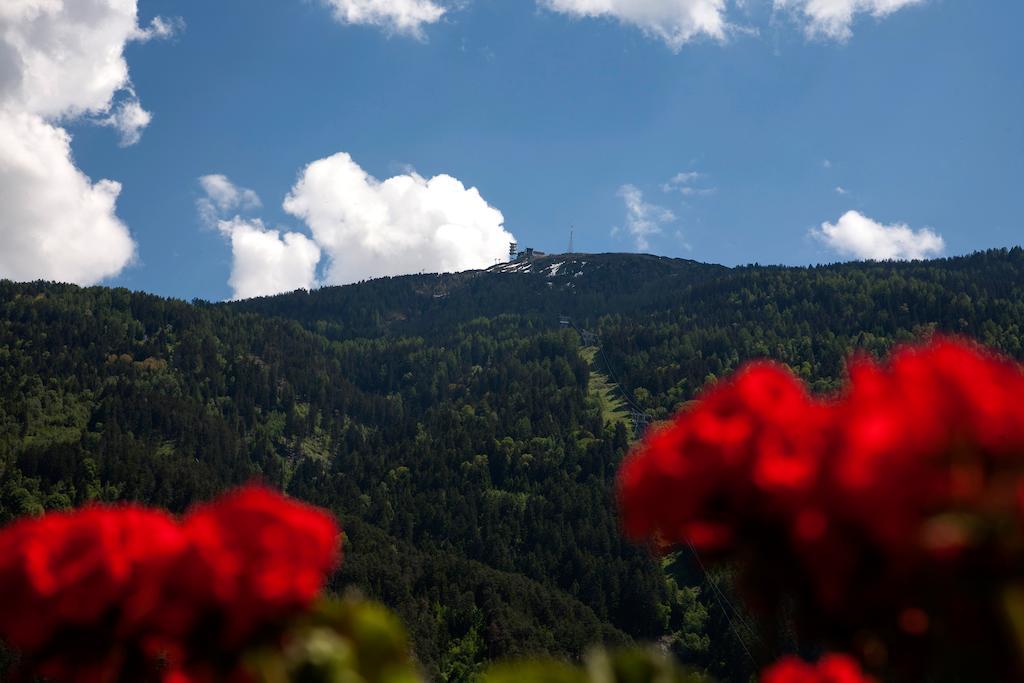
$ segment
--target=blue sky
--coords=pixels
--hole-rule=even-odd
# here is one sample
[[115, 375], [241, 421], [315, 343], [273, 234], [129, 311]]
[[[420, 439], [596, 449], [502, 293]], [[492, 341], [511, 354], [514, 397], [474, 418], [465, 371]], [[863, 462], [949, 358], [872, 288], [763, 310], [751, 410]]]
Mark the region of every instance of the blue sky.
[[[136, 33], [104, 39], [121, 42], [130, 79], [88, 102], [58, 102], [48, 109], [27, 96], [0, 103], [72, 135], [73, 163], [91, 184], [107, 178], [122, 184], [110, 215], [75, 229], [99, 236], [86, 248], [111, 257], [106, 268], [83, 269], [69, 256], [33, 251], [31, 235], [44, 235], [62, 216], [39, 216], [38, 206], [65, 204], [51, 196], [5, 218], [2, 208], [0, 276], [99, 282], [186, 298], [222, 299], [393, 273], [487, 265], [510, 232], [523, 245], [564, 252], [572, 225], [577, 251], [641, 251], [733, 265], [749, 262], [799, 264], [850, 259], [950, 255], [1024, 242], [1020, 205], [1024, 144], [1024, 2], [1004, 1], [918, 0], [882, 16], [871, 0], [826, 0], [855, 10], [848, 25], [819, 25], [800, 1], [642, 0], [523, 2], [392, 0], [401, 9], [425, 2], [444, 14], [411, 30], [382, 15], [369, 24], [346, 21], [320, 0], [139, 0]], [[702, 4], [721, 9], [722, 30], [674, 21], [672, 11]], [[135, 102], [153, 117], [144, 128], [109, 119], [121, 104]], [[28, 197], [35, 185], [0, 169], [0, 195]], [[42, 167], [67, 163], [57, 151], [40, 155]], [[613, 7], [612, 15], [582, 16], [597, 6]], [[136, 127], [142, 135], [134, 145], [119, 145]], [[49, 147], [26, 143], [21, 159]], [[125, 229], [135, 254], [122, 258]], [[0, 92], [3, 96], [4, 52], [0, 49]], [[109, 250], [102, 235], [116, 234]], [[97, 11], [97, 23], [114, 15]]]

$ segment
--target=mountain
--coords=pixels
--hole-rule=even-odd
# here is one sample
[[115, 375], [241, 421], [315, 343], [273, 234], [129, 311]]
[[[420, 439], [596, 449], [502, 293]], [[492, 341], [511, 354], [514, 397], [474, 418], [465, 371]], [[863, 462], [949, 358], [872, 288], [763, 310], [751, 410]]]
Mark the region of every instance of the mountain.
[[728, 272], [725, 267], [688, 260], [636, 254], [562, 254], [527, 261], [497, 265], [485, 270], [447, 274], [411, 275], [377, 279], [341, 287], [328, 287], [310, 292], [301, 290], [288, 294], [246, 300], [229, 304], [232, 309], [297, 320], [334, 340], [385, 334], [436, 334], [473, 318], [511, 314], [556, 320], [563, 313], [587, 320], [605, 312], [638, 310], [655, 311], [672, 306], [675, 292]]
[[893, 344], [938, 332], [970, 335], [1017, 358], [1024, 357], [1024, 250], [1017, 248], [929, 262], [843, 264], [806, 268], [749, 266], [734, 268], [643, 255], [591, 254], [557, 255], [465, 273], [398, 277], [238, 302], [188, 303], [121, 289], [0, 281], [0, 520], [92, 501], [138, 500], [176, 510], [254, 477], [336, 512], [346, 532], [344, 565], [332, 583], [336, 590], [358, 589], [395, 607], [408, 623], [423, 668], [436, 679], [467, 680], [485, 661], [529, 651], [577, 658], [589, 644], [655, 640], [725, 680], [746, 680], [759, 653], [717, 598], [726, 577], [709, 577], [685, 554], [660, 562], [620, 538], [613, 500], [614, 475], [641, 415], [660, 420], [748, 358], [768, 356], [786, 364], [819, 391], [835, 387], [851, 350], [882, 354]]

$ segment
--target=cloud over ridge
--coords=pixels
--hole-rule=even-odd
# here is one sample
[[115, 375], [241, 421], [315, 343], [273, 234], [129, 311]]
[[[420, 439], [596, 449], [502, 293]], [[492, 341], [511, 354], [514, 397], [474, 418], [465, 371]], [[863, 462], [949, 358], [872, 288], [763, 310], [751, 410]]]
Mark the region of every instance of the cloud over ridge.
[[[282, 204], [285, 211], [306, 223], [311, 234], [268, 228], [261, 219], [241, 216], [262, 206], [254, 191], [238, 186], [223, 174], [209, 174], [198, 179], [204, 194], [195, 204], [204, 223], [219, 230], [232, 247], [232, 270], [229, 282], [235, 299], [275, 294], [324, 284], [336, 286], [373, 278], [421, 272], [451, 272], [488, 267], [507, 257], [508, 244], [515, 239], [503, 226], [503, 215], [485, 201], [476, 188], [469, 188], [452, 176], [441, 174], [427, 180], [413, 171], [381, 181], [368, 174], [345, 152], [314, 161], [304, 168]], [[321, 256], [325, 257], [323, 278], [316, 278]]]
[[0, 276], [20, 280], [46, 279], [84, 284], [95, 283], [120, 271], [135, 256], [135, 244], [127, 228], [116, 215], [115, 208], [122, 185], [110, 180], [92, 181], [73, 164], [70, 148], [70, 138], [64, 130], [51, 125], [31, 114], [0, 111]]
[[231, 242], [233, 262], [229, 283], [233, 290], [233, 300], [272, 295], [302, 289], [311, 289], [316, 283], [316, 269], [321, 257], [321, 249], [310, 239], [301, 233], [280, 231], [266, 228], [260, 219], [247, 220], [237, 216], [232, 219], [219, 221], [218, 228]]
[[507, 257], [508, 244], [515, 239], [504, 227], [504, 215], [485, 201], [476, 188], [467, 188], [457, 178], [442, 174], [428, 179], [412, 172], [381, 181], [368, 174], [345, 152], [312, 162], [305, 168], [283, 204], [285, 211], [303, 220], [309, 227], [314, 239], [328, 257], [325, 284], [345, 284], [374, 277], [419, 272], [448, 272], [487, 267]]
[[204, 195], [195, 203], [199, 216], [206, 225], [216, 228], [229, 243], [232, 250], [232, 271], [228, 281], [233, 291], [232, 298], [236, 300], [312, 288], [316, 285], [316, 269], [321, 257], [320, 248], [305, 235], [295, 232], [285, 232], [266, 227], [260, 218], [245, 218], [239, 214], [257, 209], [262, 206], [261, 198], [253, 190], [235, 185], [225, 174], [208, 174], [197, 179]]
[[178, 25], [158, 18], [147, 30], [138, 26], [136, 0], [7, 0], [0, 5], [0, 134], [4, 139], [0, 149], [0, 242], [4, 247], [0, 260], [0, 276], [22, 279], [45, 278], [91, 285], [120, 272], [134, 257], [136, 247], [126, 225], [116, 216], [116, 201], [122, 186], [111, 180], [92, 181], [73, 164], [69, 133], [59, 125], [76, 118], [95, 117], [94, 122], [118, 129], [123, 146], [136, 143], [151, 119], [133, 91], [123, 50], [130, 41], [170, 36]]
[[882, 224], [856, 211], [848, 211], [834, 224], [826, 222], [811, 231], [811, 235], [842, 256], [868, 260], [916, 260], [940, 256], [945, 250], [945, 240], [930, 228], [914, 230], [904, 223]]

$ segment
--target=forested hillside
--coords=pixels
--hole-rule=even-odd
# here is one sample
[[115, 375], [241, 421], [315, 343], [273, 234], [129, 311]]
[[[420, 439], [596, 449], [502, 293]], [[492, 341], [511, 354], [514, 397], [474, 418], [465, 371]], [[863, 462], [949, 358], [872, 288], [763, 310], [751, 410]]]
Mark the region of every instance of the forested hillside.
[[[689, 557], [675, 557], [664, 566], [621, 539], [612, 498], [614, 473], [632, 438], [628, 423], [610, 418], [590, 379], [600, 370], [654, 417], [665, 417], [709, 382], [751, 357], [767, 356], [785, 362], [820, 391], [834, 388], [852, 349], [882, 354], [891, 344], [940, 331], [967, 334], [1019, 358], [1024, 356], [1024, 251], [1018, 248], [938, 261], [907, 263], [859, 263], [811, 268], [749, 267], [731, 269], [681, 260], [629, 255], [566, 255], [476, 272], [402, 277], [234, 303], [181, 302], [121, 289], [0, 281], [0, 521], [95, 500], [139, 500], [177, 510], [255, 476], [336, 512], [346, 530], [345, 561], [334, 588], [355, 587], [395, 607], [408, 623], [422, 667], [435, 678], [466, 681], [485, 661], [529, 651], [577, 657], [589, 644], [661, 639], [682, 657], [728, 680], [746, 680], [753, 663], [705, 578]], [[562, 315], [600, 336], [600, 364], [592, 368], [577, 331], [559, 324]]]

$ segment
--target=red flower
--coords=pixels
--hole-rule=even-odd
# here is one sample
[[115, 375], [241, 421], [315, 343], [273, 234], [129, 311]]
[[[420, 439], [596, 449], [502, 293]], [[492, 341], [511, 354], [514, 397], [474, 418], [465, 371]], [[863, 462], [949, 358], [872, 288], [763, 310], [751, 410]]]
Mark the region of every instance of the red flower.
[[787, 370], [772, 364], [762, 363], [747, 366], [732, 379], [715, 385], [692, 409], [679, 414], [675, 423], [649, 436], [626, 460], [620, 473], [618, 491], [625, 532], [633, 538], [656, 537], [672, 542], [687, 541], [700, 548], [722, 550], [731, 536], [729, 528], [744, 509], [773, 516], [813, 489], [819, 475], [824, 422], [829, 410], [823, 403], [812, 400], [797, 380]]
[[[740, 562], [741, 580], [754, 604], [769, 607], [790, 601], [802, 626], [851, 646], [858, 630], [868, 629], [884, 638], [928, 637], [958, 629], [1000, 631], [989, 606], [1000, 604], [999, 585], [1018, 579], [1024, 562], [1024, 373], [1020, 366], [969, 343], [939, 338], [926, 345], [897, 350], [885, 365], [863, 357], [852, 360], [847, 389], [829, 400], [810, 397], [792, 374], [774, 364], [752, 363], [715, 385], [670, 423], [641, 442], [623, 463], [618, 480], [618, 496], [624, 530], [631, 538], [651, 540], [660, 548], [681, 543]], [[932, 629], [919, 617], [943, 613], [932, 608], [957, 595], [953, 621]], [[899, 612], [909, 604], [925, 605], [930, 612]]]
[[243, 640], [267, 625], [278, 623], [285, 616], [307, 608], [322, 589], [325, 578], [340, 560], [339, 532], [333, 518], [318, 509], [289, 501], [268, 489], [252, 487], [235, 492], [191, 512], [185, 523], [186, 532], [193, 542], [195, 558], [207, 575], [212, 596], [226, 618], [225, 641], [229, 643]]
[[23, 520], [3, 530], [0, 537], [0, 634], [13, 645], [29, 651], [44, 644], [59, 630], [71, 627], [92, 627], [113, 615], [145, 569], [183, 546], [181, 531], [167, 514], [135, 507], [107, 508], [97, 506], [70, 513], [52, 513], [41, 518]]
[[760, 679], [761, 683], [873, 683], [875, 679], [864, 674], [857, 661], [847, 655], [831, 654], [821, 658], [817, 664], [809, 664], [795, 657], [789, 656], [783, 658], [762, 672]]
[[21, 521], [0, 531], [0, 637], [21, 650], [28, 669], [52, 679], [89, 681], [152, 680], [159, 672], [158, 659], [170, 663], [160, 677], [169, 680], [223, 680], [235, 671], [241, 653], [255, 641], [278, 636], [290, 618], [308, 607], [339, 560], [339, 532], [332, 518], [322, 511], [289, 500], [266, 488], [248, 487], [196, 509], [181, 523], [164, 513], [135, 506], [93, 507]]

